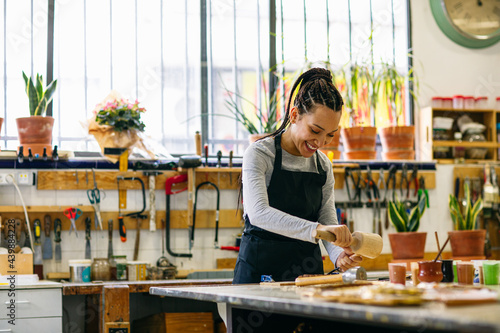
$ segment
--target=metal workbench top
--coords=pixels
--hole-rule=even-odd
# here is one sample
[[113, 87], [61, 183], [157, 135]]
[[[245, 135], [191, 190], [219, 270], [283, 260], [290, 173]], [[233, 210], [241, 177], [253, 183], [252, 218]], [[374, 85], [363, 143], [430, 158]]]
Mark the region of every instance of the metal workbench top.
[[175, 297], [222, 303], [235, 307], [266, 312], [277, 313], [321, 319], [381, 325], [389, 327], [410, 327], [422, 329], [449, 330], [463, 332], [500, 332], [500, 302], [476, 305], [448, 307], [442, 304], [434, 302], [419, 306], [407, 306], [389, 307], [329, 302], [315, 299], [303, 299], [296, 291], [296, 286], [266, 286], [255, 284], [244, 285], [185, 287], [154, 287], [150, 289], [150, 294], [154, 295]]

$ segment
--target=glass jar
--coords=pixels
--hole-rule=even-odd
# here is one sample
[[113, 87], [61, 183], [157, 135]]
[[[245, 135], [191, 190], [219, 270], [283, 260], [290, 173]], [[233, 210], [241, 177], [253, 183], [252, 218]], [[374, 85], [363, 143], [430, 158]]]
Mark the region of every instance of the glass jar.
[[[472, 148], [467, 148], [466, 151], [466, 157], [470, 159], [483, 159], [485, 158], [488, 151], [488, 149], [486, 148], [478, 147], [474, 147]], [[467, 131], [463, 139], [463, 141], [468, 142], [484, 142], [487, 140], [486, 139], [483, 133], [479, 133]]]
[[496, 100], [496, 110], [500, 110], [500, 97], [497, 97]]
[[113, 256], [113, 258], [115, 265], [115, 274], [116, 280], [126, 280], [128, 279], [127, 274], [127, 260], [125, 255], [115, 255], [117, 256]]
[[454, 108], [453, 107], [453, 99], [451, 97], [447, 97], [442, 99], [442, 107], [448, 109]]
[[91, 268], [91, 277], [92, 281], [110, 281], [111, 277], [110, 266], [109, 260], [106, 258], [94, 258]]
[[[466, 155], [464, 146], [454, 146], [452, 149], [452, 154], [455, 161], [455, 163], [464, 163], [465, 159], [465, 155]], [[455, 132], [454, 135], [454, 140], [458, 142], [462, 142], [462, 133], [460, 132]]]
[[432, 107], [435, 108], [442, 108], [443, 106], [442, 102], [442, 98], [440, 97], [432, 97]]
[[478, 109], [487, 109], [488, 105], [488, 98], [485, 96], [480, 96], [475, 99], [475, 108]]
[[462, 95], [455, 95], [452, 100], [453, 108], [454, 109], [463, 109], [464, 107], [464, 99]]
[[463, 99], [463, 103], [464, 109], [474, 109], [475, 107], [475, 98], [472, 96], [464, 96]]

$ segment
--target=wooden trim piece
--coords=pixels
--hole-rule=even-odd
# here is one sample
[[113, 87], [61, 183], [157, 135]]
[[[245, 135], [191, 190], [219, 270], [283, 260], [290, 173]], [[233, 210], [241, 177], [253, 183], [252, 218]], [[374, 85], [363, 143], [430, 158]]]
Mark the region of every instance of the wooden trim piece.
[[127, 328], [130, 332], [130, 316], [129, 293], [129, 289], [128, 285], [105, 285], [103, 288], [103, 293], [102, 297], [103, 307], [101, 307], [103, 314], [103, 331], [108, 333], [110, 328]]
[[[45, 215], [49, 214], [53, 220], [58, 217], [62, 223], [62, 230], [69, 230], [71, 225], [70, 221], [63, 213], [64, 209], [69, 208], [64, 206], [28, 206], [27, 209], [29, 215], [30, 221], [37, 219], [43, 220]], [[230, 209], [219, 211], [219, 228], [239, 228], [243, 226], [241, 210]], [[215, 216], [216, 212], [213, 210], [197, 210], [196, 215], [196, 228], [215, 228]], [[184, 229], [188, 227], [187, 210], [175, 210], [170, 212], [171, 225], [171, 229]], [[2, 219], [17, 218], [24, 220], [24, 214], [22, 206], [0, 206], [0, 212]], [[92, 206], [74, 206], [82, 209], [82, 214], [75, 224], [78, 230], [85, 230], [85, 225], [84, 221], [88, 217], [92, 219], [91, 227], [93, 230], [95, 214]], [[118, 216], [118, 211], [111, 212], [101, 212], [103, 224], [103, 229], [107, 231], [107, 221], [111, 219], [115, 220], [114, 229], [118, 229], [118, 223], [116, 223]], [[156, 229], [163, 229], [161, 219], [165, 220], [166, 216], [165, 210], [156, 211]], [[136, 219], [124, 216], [124, 221], [126, 228], [135, 230], [137, 228]], [[141, 223], [141, 229], [149, 229], [149, 223]], [[122, 211], [123, 216], [130, 212]], [[148, 216], [145, 220], [149, 220]]]

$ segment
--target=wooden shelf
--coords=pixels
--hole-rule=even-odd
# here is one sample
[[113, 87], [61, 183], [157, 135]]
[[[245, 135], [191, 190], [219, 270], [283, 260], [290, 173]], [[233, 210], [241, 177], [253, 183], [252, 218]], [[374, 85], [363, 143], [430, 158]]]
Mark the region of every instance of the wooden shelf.
[[[500, 146], [497, 142], [497, 135], [496, 124], [500, 114], [498, 111], [491, 109], [466, 109], [436, 108], [428, 107], [420, 110], [419, 116], [416, 120], [416, 149], [419, 153], [419, 159], [423, 161], [429, 161], [434, 160], [440, 163], [445, 163], [449, 164], [454, 162], [454, 159], [434, 159], [434, 147], [463, 147], [470, 148], [475, 147], [488, 149], [487, 157], [483, 159], [490, 162], [498, 160], [498, 149]], [[433, 141], [433, 128], [434, 118], [439, 117], [446, 117], [454, 120], [453, 121], [456, 129], [456, 120], [464, 114], [468, 114], [472, 120], [485, 125], [486, 129], [484, 135], [487, 141], [483, 142], [467, 142], [465, 141], [459, 142], [451, 140], [447, 141]], [[478, 163], [478, 160], [466, 160], [467, 163]]]
[[435, 111], [448, 111], [458, 113], [469, 113], [469, 112], [473, 113], [478, 112], [482, 113], [487, 112], [493, 112], [496, 110], [492, 109], [462, 109], [444, 108], [431, 108]]
[[483, 141], [485, 142], [470, 142], [464, 141], [460, 142], [456, 141], [434, 141], [433, 144], [434, 147], [464, 147], [469, 148], [473, 147], [490, 148], [499, 148], [500, 146], [497, 142]]

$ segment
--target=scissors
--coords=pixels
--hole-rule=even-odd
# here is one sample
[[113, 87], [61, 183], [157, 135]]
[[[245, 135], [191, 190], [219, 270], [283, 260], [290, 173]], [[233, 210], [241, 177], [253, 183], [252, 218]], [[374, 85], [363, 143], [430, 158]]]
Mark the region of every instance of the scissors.
[[100, 230], [103, 230], [102, 225], [102, 219], [100, 211], [100, 191], [97, 187], [97, 184], [95, 178], [95, 172], [93, 169], [94, 187], [95, 188], [87, 190], [87, 195], [89, 200], [95, 211], [95, 229], [99, 225]]
[[78, 234], [76, 226], [76, 220], [81, 216], [82, 212], [79, 208], [70, 207], [65, 210], [64, 211], [64, 215], [71, 221], [71, 225], [69, 234], [71, 234], [72, 229], [76, 230], [75, 231], [76, 236], [78, 237]]

